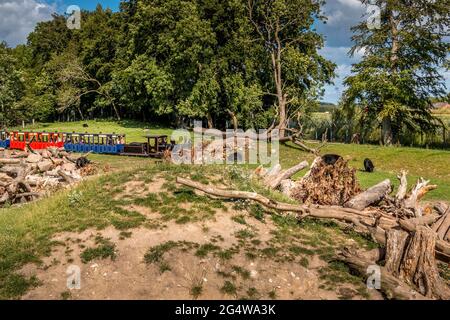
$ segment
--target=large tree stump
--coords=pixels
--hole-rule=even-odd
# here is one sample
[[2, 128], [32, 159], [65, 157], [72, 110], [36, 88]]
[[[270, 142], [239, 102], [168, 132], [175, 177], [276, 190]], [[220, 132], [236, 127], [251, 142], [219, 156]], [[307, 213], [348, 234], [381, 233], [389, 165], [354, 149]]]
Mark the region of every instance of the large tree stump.
[[296, 185], [292, 192], [292, 198], [299, 201], [307, 204], [330, 205], [342, 205], [361, 191], [359, 184], [356, 177], [356, 170], [349, 167], [348, 162], [341, 158], [333, 164], [328, 164], [321, 158], [316, 158], [313, 163], [310, 170]]
[[450, 298], [450, 290], [446, 283], [440, 278], [435, 257], [434, 249], [436, 245], [436, 235], [430, 228], [423, 226], [418, 226], [409, 243], [406, 249], [404, 257], [400, 267], [400, 276], [407, 282], [417, 288], [420, 293], [428, 297], [433, 297], [446, 300]]
[[[397, 277], [392, 275], [385, 267], [379, 267], [381, 272], [380, 279], [381, 283], [380, 290], [385, 294], [388, 299], [407, 300], [426, 300], [427, 298], [411, 288]], [[347, 250], [344, 250], [339, 254], [338, 259], [346, 263], [350, 268], [358, 273], [367, 281], [368, 275], [367, 271], [369, 267], [374, 265], [373, 261], [368, 261], [354, 253]]]
[[446, 236], [450, 230], [450, 210], [448, 209], [446, 214], [442, 217], [442, 221], [439, 226], [437, 230], [437, 235], [438, 239], [442, 240], [446, 240]]

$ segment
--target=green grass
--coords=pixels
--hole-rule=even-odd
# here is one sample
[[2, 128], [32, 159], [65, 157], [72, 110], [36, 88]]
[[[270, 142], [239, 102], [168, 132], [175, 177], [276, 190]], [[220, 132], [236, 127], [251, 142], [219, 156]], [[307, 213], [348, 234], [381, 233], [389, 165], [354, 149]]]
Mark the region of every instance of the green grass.
[[[82, 231], [90, 228], [100, 230], [112, 225], [122, 231], [123, 238], [129, 236], [130, 229], [150, 223], [143, 215], [122, 209], [123, 205], [140, 204], [160, 212], [164, 219], [184, 223], [194, 221], [202, 221], [214, 216], [215, 209], [226, 210], [223, 201], [198, 195], [185, 188], [174, 189], [176, 176], [189, 176], [198, 181], [215, 183], [208, 177], [220, 175], [225, 183], [239, 190], [254, 191], [278, 201], [290, 201], [280, 194], [272, 192], [251, 180], [245, 167], [229, 166], [171, 166], [163, 164], [155, 165], [155, 161], [148, 159], [99, 155], [90, 155], [91, 159], [103, 166], [116, 170], [98, 178], [88, 179], [72, 190], [62, 190], [47, 198], [29, 204], [0, 209], [0, 300], [20, 297], [29, 288], [37, 285], [37, 280], [18, 274], [17, 270], [28, 263], [40, 263], [41, 258], [50, 255], [53, 247], [59, 244], [51, 240], [56, 233]], [[374, 174], [358, 173], [362, 186], [368, 187], [387, 178], [396, 183], [395, 175], [402, 169], [409, 169], [411, 183], [420, 176], [429, 179], [440, 187], [427, 196], [427, 200], [450, 200], [450, 152], [409, 148], [387, 148], [376, 146], [330, 144], [323, 149], [323, 153], [337, 153], [350, 160], [350, 165], [361, 169], [364, 158], [371, 158], [375, 163], [377, 170]], [[313, 250], [323, 249], [319, 254], [327, 261], [333, 253], [332, 246], [333, 235], [354, 239], [368, 249], [374, 244], [355, 234], [347, 234], [335, 226], [307, 219], [300, 224], [293, 218], [274, 216], [273, 221], [279, 227], [273, 241], [289, 243], [286, 252], [276, 252], [278, 245], [265, 250], [265, 255], [293, 255], [300, 264], [307, 265], [305, 258]], [[162, 174], [173, 192], [153, 194], [143, 198], [114, 200], [114, 196], [122, 191], [122, 186], [137, 173], [143, 181], [149, 181], [156, 175]], [[144, 125], [126, 122], [119, 125], [113, 122], [98, 122], [88, 121], [90, 132], [124, 132], [137, 140], [143, 133]], [[281, 146], [281, 161], [284, 169], [306, 159], [312, 162], [313, 156], [303, 152], [292, 146]], [[263, 221], [267, 213], [259, 206], [248, 202], [232, 202], [238, 210], [247, 210], [251, 216]], [[48, 132], [57, 128], [61, 131], [80, 131], [83, 122], [65, 124], [53, 124], [44, 126]], [[207, 251], [224, 260], [228, 260], [239, 250], [235, 248]], [[243, 229], [234, 235], [250, 246], [256, 235], [249, 229]], [[160, 256], [162, 269], [166, 269], [161, 253], [149, 251], [145, 259], [148, 263]], [[247, 252], [252, 259], [265, 248], [258, 249], [250, 248]], [[190, 203], [192, 208], [188, 210], [177, 207], [181, 203]], [[107, 249], [85, 255], [100, 257]], [[154, 129], [161, 132], [170, 133], [169, 129]], [[291, 243], [292, 239], [298, 239], [297, 243]], [[245, 221], [239, 217], [238, 222]]]
[[[148, 133], [155, 134], [170, 134], [173, 130], [166, 128], [161, 128], [135, 121], [125, 120], [119, 122], [99, 120], [96, 121], [91, 120], [87, 121], [70, 122], [58, 123], [38, 123], [33, 126], [29, 125], [23, 129], [20, 127], [13, 129], [23, 130], [44, 131], [51, 132], [55, 131], [62, 132], [80, 132], [78, 133], [88, 132], [93, 134], [100, 133], [109, 133], [126, 134], [127, 142], [138, 142], [147, 140], [143, 136]], [[88, 124], [87, 128], [83, 128], [83, 124]]]
[[[413, 184], [419, 177], [423, 177], [438, 185], [438, 189], [429, 194], [425, 199], [432, 200], [443, 200], [450, 201], [450, 151], [420, 149], [404, 147], [400, 148], [369, 145], [351, 145], [330, 143], [322, 149], [322, 153], [336, 153], [350, 160], [350, 165], [357, 169], [363, 169], [363, 159], [368, 158], [372, 159], [376, 167], [376, 172], [371, 174], [362, 172], [357, 174], [362, 186], [366, 188], [388, 178], [397, 186], [396, 176], [401, 169], [407, 169], [409, 173], [409, 183]], [[104, 132], [126, 133], [128, 142], [137, 141], [145, 141], [143, 135], [149, 132], [157, 134], [171, 134], [173, 129], [151, 126], [139, 122], [126, 120], [119, 123], [111, 121], [92, 121], [61, 123], [53, 123], [37, 124], [33, 127], [29, 126], [26, 130], [64, 131], [69, 132], [73, 131], [95, 133]], [[314, 157], [307, 153], [301, 151], [293, 144], [281, 145], [281, 163], [284, 168], [295, 165], [303, 159], [312, 161]], [[92, 159], [105, 162], [105, 158], [113, 167], [124, 161], [122, 157], [91, 155]], [[130, 158], [125, 162], [129, 163], [140, 162], [138, 158]], [[88, 124], [88, 128], [83, 127], [84, 122]], [[202, 182], [201, 173], [198, 180]]]
[[92, 248], [88, 248], [83, 251], [80, 256], [83, 263], [87, 263], [96, 259], [105, 259], [110, 258], [111, 260], [115, 260], [116, 256], [115, 248], [116, 249], [115, 244], [106, 239], [100, 237], [96, 237], [96, 242], [97, 246]]
[[203, 286], [201, 285], [195, 285], [190, 288], [190, 293], [194, 299], [196, 299], [202, 294], [203, 290]]
[[[365, 158], [370, 158], [374, 163], [376, 168], [374, 173], [357, 172], [358, 178], [363, 188], [367, 188], [386, 179], [390, 179], [394, 186], [398, 186], [397, 174], [403, 169], [409, 170], [408, 181], [411, 187], [420, 176], [431, 181], [431, 183], [438, 185], [438, 189], [428, 194], [424, 200], [441, 200], [450, 201], [450, 151], [438, 150], [432, 150], [404, 147], [399, 148], [393, 147], [386, 147], [370, 145], [362, 145], [340, 144], [331, 143], [322, 148], [322, 154], [330, 153], [335, 154], [339, 154], [349, 161], [349, 165], [358, 170], [363, 170], [363, 162]], [[281, 146], [281, 155], [280, 160], [283, 167], [286, 168], [294, 165], [306, 158], [311, 164], [314, 156], [300, 150], [295, 146], [290, 143], [285, 146]], [[305, 170], [297, 175], [297, 178], [306, 172]], [[318, 144], [311, 143], [312, 147]]]
[[226, 280], [228, 281], [225, 281], [223, 286], [221, 288], [221, 292], [228, 295], [236, 295], [237, 291], [237, 289], [235, 285], [230, 281]]
[[163, 257], [165, 253], [179, 246], [180, 244], [176, 242], [172, 241], [169, 241], [151, 248], [147, 252], [144, 257], [145, 262], [149, 264], [153, 263], [157, 263], [163, 261]]

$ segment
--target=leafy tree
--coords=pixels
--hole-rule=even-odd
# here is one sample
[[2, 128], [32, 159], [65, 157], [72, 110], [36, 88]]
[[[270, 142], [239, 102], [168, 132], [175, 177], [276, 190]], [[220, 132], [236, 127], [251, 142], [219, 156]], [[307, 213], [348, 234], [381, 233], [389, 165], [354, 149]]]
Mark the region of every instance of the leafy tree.
[[22, 75], [21, 71], [17, 67], [17, 61], [13, 54], [11, 49], [7, 47], [6, 43], [0, 43], [0, 121], [4, 123], [8, 123], [14, 120], [22, 118], [20, 113], [21, 110], [17, 108], [17, 102], [21, 99], [24, 86]]
[[110, 91], [116, 98], [120, 105], [128, 106], [127, 108], [128, 112], [138, 114], [147, 108], [152, 112], [158, 115], [170, 114], [173, 110], [171, 98], [174, 91], [172, 76], [157, 65], [155, 60], [143, 55], [137, 57], [126, 69], [113, 72], [113, 79], [110, 85]]
[[254, 26], [255, 36], [253, 40], [263, 46], [265, 55], [262, 61], [265, 68], [269, 67], [264, 77], [270, 76], [264, 84], [266, 94], [274, 97], [278, 115], [278, 124], [281, 136], [285, 136], [285, 131], [290, 117], [312, 100], [319, 96], [321, 85], [330, 81], [335, 65], [322, 57], [317, 52], [323, 45], [323, 37], [314, 31], [312, 26], [316, 19], [322, 19], [320, 8], [322, 1], [308, 0], [247, 0], [248, 18]]
[[398, 134], [403, 127], [407, 127], [411, 131], [433, 131], [438, 124], [430, 112], [432, 97], [440, 97], [446, 94], [443, 76], [438, 69], [445, 64], [450, 47], [449, 43], [444, 38], [449, 35], [449, 18], [450, 8], [447, 1], [375, 0], [377, 1], [361, 0], [363, 4], [374, 3], [381, 9], [381, 28], [372, 28], [365, 20], [353, 28], [355, 45], [350, 52], [353, 56], [358, 50], [363, 52], [362, 61], [353, 66], [354, 74], [346, 79], [345, 83], [348, 87], [343, 98], [345, 106], [350, 109], [355, 107], [363, 108], [367, 115], [367, 119], [375, 119], [382, 125], [382, 139], [384, 144], [388, 145], [398, 141]]
[[66, 20], [63, 15], [54, 14], [52, 20], [38, 23], [35, 29], [28, 37], [28, 45], [32, 53], [32, 64], [38, 71], [44, 67], [47, 62], [51, 60], [52, 56], [61, 54], [66, 51], [70, 43], [75, 43], [79, 34], [78, 30], [71, 30], [67, 28]]
[[[141, 65], [143, 58], [152, 64], [151, 70], [166, 75], [158, 78], [164, 81], [160, 84], [147, 80], [147, 91], [153, 91], [148, 85], [152, 84], [159, 88], [166, 84], [166, 80], [170, 79], [170, 88], [175, 88], [170, 97], [174, 109], [161, 108], [157, 111], [173, 111], [185, 115], [194, 113], [199, 116], [206, 116], [199, 98], [205, 98], [196, 96], [202, 81], [206, 79], [210, 70], [208, 66], [211, 59], [216, 41], [209, 22], [201, 17], [197, 1], [181, 0], [152, 0], [150, 1], [132, 1], [123, 5], [124, 10], [123, 14], [127, 32], [127, 40], [123, 49], [119, 54], [119, 63], [122, 63], [129, 77], [142, 79], [142, 75], [131, 75], [131, 71], [139, 71], [133, 66], [134, 62], [126, 65], [127, 60], [138, 60], [136, 64]], [[193, 105], [192, 101], [197, 101]]]
[[64, 111], [69, 108], [76, 107], [82, 119], [84, 118], [83, 113], [80, 106], [82, 98], [87, 95], [97, 95], [109, 101], [112, 105], [118, 120], [120, 120], [120, 115], [115, 105], [113, 100], [104, 86], [99, 80], [92, 76], [85, 70], [85, 66], [80, 62], [78, 58], [69, 52], [60, 56], [55, 56], [52, 62], [54, 66], [56, 75], [60, 86], [58, 89], [57, 96], [59, 108], [60, 111]]

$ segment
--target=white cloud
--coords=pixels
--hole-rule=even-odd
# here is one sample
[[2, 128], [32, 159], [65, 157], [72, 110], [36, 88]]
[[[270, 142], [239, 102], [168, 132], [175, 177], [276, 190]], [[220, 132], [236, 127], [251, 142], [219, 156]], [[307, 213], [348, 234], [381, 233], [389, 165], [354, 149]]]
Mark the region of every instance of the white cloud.
[[350, 51], [350, 47], [341, 46], [339, 47], [333, 47], [326, 45], [319, 53], [327, 59], [332, 61], [338, 65], [335, 71], [337, 76], [334, 80], [334, 84], [325, 86], [325, 93], [322, 99], [324, 101], [336, 103], [340, 99], [341, 95], [344, 90], [344, 86], [343, 82], [345, 78], [351, 75], [352, 65], [353, 64], [358, 62], [360, 58], [359, 52], [353, 57], [349, 57], [348, 52]]
[[8, 45], [13, 47], [19, 44], [25, 43], [28, 35], [35, 27], [38, 22], [51, 19], [51, 15], [55, 10], [55, 5], [50, 5], [38, 0], [0, 0], [0, 41], [6, 41]]
[[337, 1], [345, 6], [347, 6], [353, 8], [359, 8], [363, 7], [363, 5], [361, 1], [357, 0], [339, 0]]

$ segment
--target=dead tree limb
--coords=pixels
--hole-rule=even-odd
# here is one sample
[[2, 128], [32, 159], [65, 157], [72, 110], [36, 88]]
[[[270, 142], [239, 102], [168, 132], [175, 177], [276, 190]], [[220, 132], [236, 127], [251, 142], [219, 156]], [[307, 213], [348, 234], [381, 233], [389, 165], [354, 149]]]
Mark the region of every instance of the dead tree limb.
[[304, 169], [309, 165], [307, 161], [304, 161], [299, 164], [287, 170], [283, 171], [276, 176], [275, 178], [270, 181], [268, 181], [268, 186], [273, 189], [276, 189], [281, 183], [284, 180], [290, 179], [291, 177], [300, 171]]
[[444, 281], [440, 277], [435, 259], [434, 249], [436, 246], [436, 235], [430, 228], [423, 226], [419, 226], [413, 234], [412, 238], [408, 245], [400, 266], [400, 276], [410, 284], [415, 286], [421, 294], [431, 298], [437, 298], [445, 300], [450, 299], [450, 289]]
[[446, 236], [449, 230], [450, 226], [450, 210], [448, 209], [447, 208], [447, 213], [441, 218], [442, 220], [437, 230], [437, 235], [438, 239], [442, 240], [446, 240]]
[[61, 170], [60, 169], [57, 173], [68, 183], [70, 184], [74, 182], [76, 180], [73, 178], [69, 175], [63, 171]]
[[[418, 292], [412, 289], [406, 284], [393, 275], [383, 267], [379, 267], [381, 272], [380, 279], [381, 282], [379, 290], [385, 293], [386, 297], [390, 299], [407, 300], [427, 300], [429, 299]], [[347, 250], [343, 250], [337, 258], [345, 263], [353, 270], [357, 272], [366, 280], [371, 275], [367, 273], [369, 268], [374, 265], [374, 263], [366, 260], [352, 253]]]
[[424, 180], [422, 177], [417, 183], [411, 192], [411, 195], [404, 201], [405, 208], [414, 210], [416, 218], [417, 217], [419, 217], [423, 215], [422, 211], [419, 204], [420, 199], [422, 199], [428, 192], [436, 189], [438, 187], [435, 185], [429, 185], [430, 181]]
[[5, 159], [0, 159], [0, 164], [19, 164], [21, 163], [21, 159], [11, 159], [7, 158]]
[[[297, 205], [278, 202], [267, 198], [254, 192], [247, 192], [221, 189], [183, 178], [177, 177], [177, 183], [190, 187], [203, 192], [209, 195], [229, 199], [242, 199], [251, 200], [259, 203], [269, 209], [284, 212], [291, 212], [297, 214], [298, 219], [309, 217], [320, 219], [334, 219], [355, 225], [360, 231], [371, 235], [378, 243], [385, 244], [387, 240], [385, 231], [399, 226], [409, 232], [415, 232], [420, 223], [412, 219], [406, 220], [401, 219], [397, 221], [393, 218], [386, 216], [378, 217], [373, 213], [354, 209], [335, 206], [301, 205]], [[442, 240], [436, 240], [436, 250], [445, 258], [450, 258], [450, 243]]]
[[396, 200], [398, 204], [399, 203], [405, 199], [407, 192], [407, 185], [408, 187], [407, 178], [407, 171], [403, 170], [401, 172], [397, 177], [399, 179], [400, 183], [396, 196]]
[[[450, 244], [449, 242], [437, 239], [436, 242], [436, 249], [441, 253], [449, 257], [450, 257]], [[416, 232], [418, 226], [412, 222], [408, 220], [406, 220], [400, 219], [398, 222], [401, 227], [406, 230], [410, 232]]]
[[405, 248], [409, 235], [409, 233], [403, 230], [395, 229], [391, 229], [386, 232], [387, 237], [386, 248], [386, 261], [385, 266], [386, 270], [396, 276], [398, 275], [400, 266], [404, 253]]
[[370, 188], [364, 192], [359, 194], [346, 203], [345, 207], [351, 208], [359, 210], [363, 210], [369, 206], [376, 203], [380, 201], [389, 194], [392, 190], [391, 181], [388, 179]]

